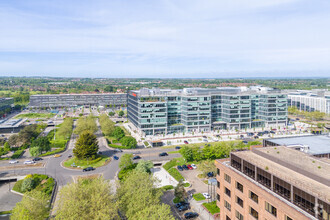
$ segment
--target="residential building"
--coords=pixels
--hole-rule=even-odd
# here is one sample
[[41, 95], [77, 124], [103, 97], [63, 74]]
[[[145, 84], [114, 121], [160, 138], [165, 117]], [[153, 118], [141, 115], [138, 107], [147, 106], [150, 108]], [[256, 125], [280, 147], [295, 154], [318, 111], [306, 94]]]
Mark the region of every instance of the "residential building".
[[271, 127], [275, 128], [286, 125], [287, 121], [287, 96], [277, 89], [256, 86], [248, 88], [246, 87], [221, 87], [212, 89], [200, 88], [186, 88], [181, 90], [163, 89], [154, 88], [150, 89], [145, 88], [128, 92], [128, 119], [134, 124], [141, 134], [149, 135], [174, 133], [179, 132], [207, 132], [217, 129], [244, 129], [256, 127]]
[[291, 106], [296, 106], [299, 110], [311, 112], [314, 111], [318, 111], [323, 112], [327, 114], [330, 114], [330, 93], [326, 90], [296, 90], [298, 91], [294, 91], [288, 92], [288, 105]]
[[274, 138], [264, 139], [263, 141], [263, 145], [264, 147], [271, 146], [286, 146], [286, 147], [305, 152], [306, 153], [316, 157], [325, 157], [330, 158], [330, 136], [328, 135], [310, 135], [306, 136], [298, 136], [288, 137]]
[[86, 106], [108, 106], [110, 105], [115, 106], [119, 106], [126, 105], [127, 101], [127, 94], [123, 93], [103, 93], [101, 94], [63, 94], [41, 95], [34, 95], [30, 96], [30, 100], [29, 107], [32, 108], [56, 108], [65, 107]]
[[251, 219], [262, 220], [271, 220], [275, 219], [284, 220], [308, 220], [312, 219], [326, 220], [330, 220], [330, 160], [326, 158], [319, 159], [302, 152], [284, 146], [268, 147], [254, 148], [250, 151], [242, 151], [232, 152], [229, 159], [216, 160], [217, 174], [217, 204], [220, 209], [220, 220], [232, 220], [236, 219], [245, 220]]

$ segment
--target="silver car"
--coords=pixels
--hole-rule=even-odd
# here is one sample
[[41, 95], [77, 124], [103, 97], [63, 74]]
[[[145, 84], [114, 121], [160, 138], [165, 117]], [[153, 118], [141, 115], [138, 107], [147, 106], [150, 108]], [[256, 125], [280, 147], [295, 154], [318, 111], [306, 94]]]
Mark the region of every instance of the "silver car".
[[13, 164], [18, 163], [20, 162], [17, 160], [11, 160], [10, 159], [9, 164]]
[[25, 164], [35, 164], [35, 162], [30, 160], [28, 160], [23, 163]]

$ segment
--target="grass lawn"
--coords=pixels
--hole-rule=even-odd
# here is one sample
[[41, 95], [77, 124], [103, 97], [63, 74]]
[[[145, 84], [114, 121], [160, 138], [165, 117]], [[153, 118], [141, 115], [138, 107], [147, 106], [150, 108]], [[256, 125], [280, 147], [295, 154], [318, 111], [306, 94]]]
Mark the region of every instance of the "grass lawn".
[[177, 197], [176, 196], [173, 200], [173, 203], [179, 203], [180, 201], [181, 200]]
[[110, 158], [108, 156], [102, 155], [98, 155], [98, 156], [99, 157], [94, 160], [78, 160], [78, 159], [74, 157], [65, 161], [63, 164], [65, 167], [72, 168], [71, 164], [72, 166], [73, 162], [77, 168], [79, 165], [79, 168], [83, 169], [87, 167], [93, 167], [95, 168], [100, 167], [110, 162]]
[[219, 213], [220, 212], [220, 208], [216, 205], [216, 201], [212, 201], [214, 202], [206, 203], [201, 204], [213, 215], [216, 213]]
[[166, 153], [171, 154], [179, 153], [179, 151], [170, 151]]
[[53, 113], [27, 113], [25, 114], [21, 114], [14, 117], [17, 118], [50, 118], [56, 115]]
[[173, 167], [174, 168], [169, 169], [168, 171], [171, 176], [178, 181], [182, 180], [181, 179], [185, 180], [183, 176], [181, 174], [177, 169]]
[[193, 197], [196, 201], [206, 200], [205, 199], [205, 197], [200, 193], [196, 193], [198, 194], [194, 194]]
[[184, 187], [189, 187], [190, 185], [190, 183], [186, 182], [185, 184], [184, 182]]

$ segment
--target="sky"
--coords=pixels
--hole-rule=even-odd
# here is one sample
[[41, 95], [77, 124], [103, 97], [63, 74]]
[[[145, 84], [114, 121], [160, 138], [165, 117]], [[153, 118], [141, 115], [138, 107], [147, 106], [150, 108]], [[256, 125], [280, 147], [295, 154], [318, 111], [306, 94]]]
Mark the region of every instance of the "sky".
[[219, 78], [244, 77], [330, 77], [330, 0], [177, 0], [54, 0], [50, 1], [40, 0], [8, 0], [0, 2], [0, 76], [41, 76], [64, 77], [101, 77], [118, 78], [122, 77], [181, 78]]

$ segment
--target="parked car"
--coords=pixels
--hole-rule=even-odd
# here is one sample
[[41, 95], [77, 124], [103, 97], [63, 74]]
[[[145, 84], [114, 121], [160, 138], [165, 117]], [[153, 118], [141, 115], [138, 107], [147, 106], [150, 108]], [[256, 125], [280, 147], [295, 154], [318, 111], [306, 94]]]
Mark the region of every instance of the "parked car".
[[185, 144], [189, 144], [188, 141], [184, 141]]
[[119, 157], [118, 156], [114, 156], [112, 157], [116, 160], [119, 160]]
[[169, 155], [165, 152], [163, 152], [159, 154], [160, 157], [164, 156], [168, 156]]
[[202, 194], [206, 199], [210, 199], [211, 198], [209, 194], [207, 193], [202, 193]]
[[13, 164], [18, 163], [20, 162], [17, 160], [11, 160], [10, 159], [9, 164]]
[[184, 170], [188, 170], [188, 169], [187, 165], [182, 165], [182, 167]]
[[180, 206], [178, 209], [178, 211], [182, 212], [180, 211], [185, 211], [189, 209], [190, 209], [190, 208], [189, 204], [187, 204]]
[[175, 204], [176, 208], [178, 208], [184, 205], [189, 205], [189, 203], [184, 202], [180, 202]]
[[205, 139], [207, 139], [207, 136], [201, 136]]
[[68, 155], [68, 158], [72, 158], [72, 155]]
[[182, 166], [178, 165], [177, 168], [179, 171], [183, 171], [183, 170]]
[[271, 134], [275, 134], [275, 131], [270, 131]]
[[189, 170], [193, 170], [193, 168], [189, 163], [187, 166]]
[[208, 140], [207, 139], [203, 139], [203, 142], [208, 142]]
[[241, 141], [245, 144], [248, 144], [248, 141], [245, 140]]
[[266, 134], [269, 134], [269, 131], [265, 131], [262, 133]]
[[59, 154], [55, 154], [54, 157], [55, 158], [61, 157], [61, 155]]
[[95, 170], [95, 168], [91, 167], [87, 167], [83, 169], [83, 172], [91, 171]]
[[33, 161], [37, 161], [44, 160], [42, 158], [38, 157], [37, 157], [33, 159]]
[[240, 135], [241, 140], [243, 137], [244, 139], [244, 135]]
[[193, 169], [197, 169], [197, 166], [195, 164], [191, 164], [191, 166]]
[[122, 150], [117, 148], [113, 151], [120, 152], [122, 152]]
[[188, 212], [184, 214], [185, 219], [189, 219], [194, 218], [199, 216], [199, 214], [195, 212]]
[[25, 162], [24, 160], [24, 164], [35, 164], [35, 162], [30, 160], [26, 160]]
[[253, 136], [255, 134], [253, 133], [247, 133], [248, 136]]
[[99, 150], [98, 154], [102, 154], [101, 150], [100, 152]]
[[176, 146], [175, 149], [181, 149], [181, 147], [180, 146]]
[[298, 118], [296, 118], [296, 120], [301, 120]]
[[254, 139], [258, 139], [260, 137], [256, 135], [255, 137], [254, 135]]
[[259, 136], [263, 136], [265, 134], [262, 132], [258, 132], [257, 135]]
[[134, 155], [133, 160], [141, 159], [141, 157], [139, 156], [135, 156]]
[[213, 177], [214, 175], [214, 173], [212, 172], [208, 172], [207, 175], [209, 177]]

